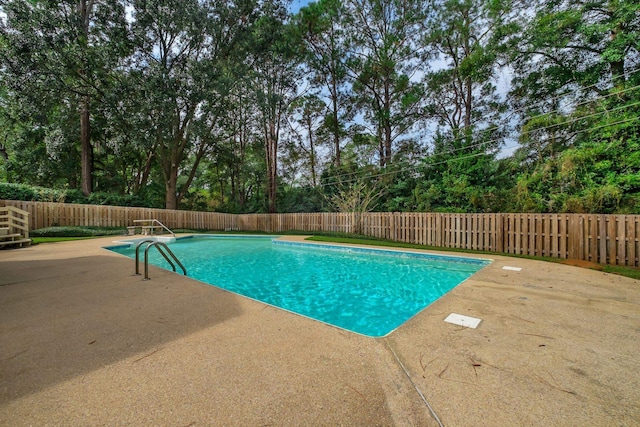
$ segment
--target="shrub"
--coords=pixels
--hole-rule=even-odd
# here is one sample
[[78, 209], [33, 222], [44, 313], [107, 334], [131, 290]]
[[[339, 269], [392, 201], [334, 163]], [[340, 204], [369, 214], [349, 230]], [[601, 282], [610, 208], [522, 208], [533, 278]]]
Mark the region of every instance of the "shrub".
[[38, 194], [34, 189], [35, 187], [30, 186], [22, 184], [6, 183], [0, 183], [0, 199], [11, 200], [21, 200], [30, 201], [37, 200]]
[[[80, 190], [74, 189], [53, 189], [23, 184], [0, 182], [0, 200], [15, 200], [83, 204], [103, 205], [137, 207], [162, 208], [164, 207], [163, 201], [162, 188], [157, 186], [149, 186], [138, 193], [133, 195], [105, 192], [94, 192], [87, 198]], [[199, 208], [203, 206], [193, 206]]]
[[0, 183], [0, 199], [9, 200], [35, 201], [52, 202], [83, 203], [87, 203], [87, 198], [79, 190], [61, 189], [53, 189], [23, 184], [9, 183]]
[[101, 192], [94, 192], [87, 198], [80, 190], [72, 189], [53, 189], [23, 184], [7, 183], [0, 183], [0, 199], [9, 200], [35, 201], [101, 205], [146, 207], [144, 198], [137, 195], [123, 195], [115, 193]]
[[86, 196], [82, 193], [82, 191], [74, 189], [68, 189], [70, 190], [66, 190], [65, 202], [67, 203], [82, 204], [87, 204], [88, 200]]
[[135, 195], [123, 195], [115, 193], [101, 192], [94, 192], [89, 196], [88, 201], [90, 204], [99, 205], [124, 206], [128, 206], [132, 207], [134, 206], [141, 207], [145, 206], [143, 199]]
[[89, 237], [100, 236], [121, 235], [125, 234], [125, 230], [123, 228], [101, 227], [86, 227], [64, 226], [55, 226], [53, 227], [49, 227], [33, 230], [30, 233], [31, 236], [36, 237]]

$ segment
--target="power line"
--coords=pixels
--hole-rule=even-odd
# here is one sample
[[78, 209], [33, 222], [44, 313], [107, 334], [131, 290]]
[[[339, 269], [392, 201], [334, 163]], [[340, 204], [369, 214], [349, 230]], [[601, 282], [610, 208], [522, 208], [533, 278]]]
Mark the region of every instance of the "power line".
[[[622, 89], [622, 90], [610, 93], [597, 98], [589, 99], [571, 106], [575, 110], [577, 107], [592, 104], [595, 102], [601, 101], [607, 98], [620, 95], [633, 90], [640, 89], [640, 85], [636, 85], [629, 88]], [[553, 110], [528, 117], [527, 116], [527, 120], [531, 120], [550, 115], [556, 113], [562, 112], [563, 108], [558, 108]], [[512, 111], [506, 118], [507, 119], [514, 116], [516, 112], [517, 113], [530, 109], [530, 106], [525, 106], [518, 109]]]
[[[591, 114], [572, 118], [561, 123], [556, 123], [520, 132], [520, 137], [534, 133], [541, 132], [561, 126], [567, 126], [587, 118], [594, 118], [600, 116], [609, 114], [616, 111], [640, 105], [640, 101], [634, 103], [617, 107], [610, 110], [606, 110]], [[454, 148], [438, 153], [439, 156], [453, 154], [460, 151], [478, 148], [502, 141], [503, 138], [494, 138], [477, 143], [468, 145], [463, 147]], [[331, 181], [322, 185], [330, 185], [342, 182], [352, 182], [352, 180], [343, 181], [343, 178], [362, 174], [361, 170], [332, 176]], [[382, 176], [403, 171], [402, 167], [391, 172], [387, 172], [381, 175]], [[462, 140], [466, 137], [459, 137], [450, 141], [451, 144]], [[574, 133], [566, 135], [565, 139], [570, 139], [579, 133]], [[517, 148], [519, 145], [507, 146], [501, 149], [506, 150], [513, 148]], [[498, 130], [498, 126], [484, 130], [483, 132]], [[399, 162], [394, 165], [401, 165], [409, 162]], [[488, 154], [485, 152], [481, 152], [476, 155], [483, 155]], [[598, 127], [589, 129], [597, 129]]]
[[[419, 168], [425, 167], [425, 165], [412, 165], [411, 167], [396, 169], [390, 171], [366, 175], [352, 179], [336, 181], [336, 182], [323, 183], [318, 185], [320, 187], [327, 187], [332, 185], [356, 182], [361, 179], [373, 179], [405, 172], [417, 172]], [[573, 138], [577, 135], [585, 132], [626, 123], [636, 121], [636, 117], [626, 119], [593, 127], [586, 130], [578, 130], [568, 135], [567, 139]], [[431, 167], [448, 163], [452, 161], [458, 161], [486, 155], [486, 152], [477, 152], [465, 156], [461, 156], [428, 164], [426, 167]], [[504, 149], [509, 149], [518, 148], [520, 144], [504, 147]], [[549, 142], [551, 138], [547, 138], [544, 142]]]
[[[562, 93], [564, 94], [554, 96], [532, 104], [526, 105], [513, 111], [518, 112], [524, 111], [528, 109], [542, 105], [548, 104], [552, 101], [557, 101], [567, 97], [570, 93], [568, 92]], [[627, 75], [630, 77], [632, 76], [640, 70], [640, 65], [633, 69], [628, 70], [620, 74], [612, 75], [611, 77], [611, 81]], [[640, 86], [634, 86], [634, 87], [627, 89], [626, 88], [619, 91], [613, 92], [607, 95], [601, 95], [604, 97], [612, 96], [618, 94], [623, 93], [629, 90], [632, 90]], [[595, 88], [602, 83], [595, 83], [581, 88], [578, 89], [583, 91]], [[592, 102], [592, 100], [588, 100], [584, 102], [587, 103]], [[560, 109], [549, 112], [560, 111]]]
[[[595, 117], [601, 114], [606, 114], [614, 111], [633, 106], [640, 105], [640, 103], [636, 103], [630, 105], [622, 106], [589, 115], [572, 118], [561, 123], [557, 123], [529, 130], [520, 131], [520, 137], [531, 133], [544, 131], [555, 127], [568, 125], [585, 118]], [[625, 93], [640, 89], [640, 85], [629, 87], [578, 103], [570, 107], [574, 110], [580, 106], [592, 104], [599, 102], [613, 96], [619, 96]], [[465, 146], [451, 149], [440, 154], [452, 154], [458, 151], [466, 150], [501, 142], [504, 138], [496, 138]], [[527, 105], [512, 111], [502, 119], [503, 124], [507, 122], [518, 113], [530, 109], [534, 106], [549, 102], [551, 100], [564, 98], [567, 94], [554, 97], [538, 103]], [[563, 109], [559, 108], [554, 110], [536, 115], [526, 118], [530, 121], [556, 113], [560, 113]], [[497, 131], [508, 125], [495, 125], [481, 131], [485, 133]], [[449, 144], [454, 144], [467, 138], [466, 135], [451, 139]], [[640, 66], [624, 73], [626, 75], [632, 76], [640, 70]], [[336, 177], [344, 177], [361, 173], [357, 171], [339, 175]], [[597, 83], [581, 89], [585, 90], [597, 86]]]

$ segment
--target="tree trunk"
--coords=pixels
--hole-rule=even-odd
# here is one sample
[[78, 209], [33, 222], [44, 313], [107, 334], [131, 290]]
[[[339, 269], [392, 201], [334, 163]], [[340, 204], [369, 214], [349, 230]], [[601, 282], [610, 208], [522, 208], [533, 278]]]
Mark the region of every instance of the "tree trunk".
[[160, 156], [162, 163], [162, 168], [165, 184], [165, 209], [177, 209], [177, 187], [178, 169], [179, 163], [176, 159], [177, 155], [176, 146], [171, 147], [161, 147], [161, 152]]
[[473, 84], [471, 78], [467, 77], [465, 81], [465, 98], [464, 102], [465, 106], [465, 112], [464, 125], [466, 132], [471, 128], [472, 120], [472, 106], [473, 88]]
[[388, 166], [391, 162], [392, 150], [392, 131], [390, 122], [391, 114], [391, 89], [390, 87], [391, 83], [390, 78], [385, 78], [384, 93], [384, 116], [383, 120], [384, 126], [384, 166]]
[[[90, 99], [87, 94], [81, 99], [80, 112], [80, 129], [81, 151], [81, 179], [82, 191], [85, 196], [89, 196], [93, 190], [93, 153], [91, 144], [90, 125], [90, 108], [89, 110]], [[89, 0], [80, 0], [78, 4], [78, 11], [82, 19], [82, 34], [84, 37], [84, 44], [88, 43], [89, 34], [90, 18], [93, 6], [93, 1]], [[82, 63], [78, 72], [86, 78], [86, 74], [87, 63]]]
[[385, 148], [384, 140], [382, 132], [382, 128], [379, 124], [377, 131], [377, 136], [379, 144], [378, 143], [379, 157], [379, 165], [382, 169], [385, 165], [385, 151], [384, 146]]
[[266, 154], [267, 172], [268, 174], [267, 181], [268, 212], [271, 213], [276, 213], [277, 173], [277, 149], [278, 141], [276, 133], [276, 127], [274, 123], [269, 123], [266, 130], [265, 141], [266, 146], [265, 148]]
[[[621, 88], [625, 86], [626, 81], [625, 77], [624, 62], [624, 58], [617, 61], [612, 61], [609, 63], [612, 77], [612, 82], [615, 87]], [[619, 25], [616, 29], [611, 31], [610, 35], [610, 39], [613, 44], [621, 31], [622, 31]]]
[[197, 172], [200, 163], [203, 157], [206, 152], [206, 143], [202, 142], [197, 151], [194, 162], [187, 180], [177, 196], [176, 201], [176, 205], [180, 204], [184, 196], [187, 192]]
[[177, 183], [179, 168], [185, 157], [185, 148], [187, 144], [189, 136], [189, 125], [194, 115], [195, 109], [191, 105], [187, 105], [184, 117], [181, 121], [179, 114], [175, 116], [174, 123], [174, 135], [169, 145], [164, 147], [160, 146], [165, 182], [166, 195], [165, 196], [165, 209], [177, 209], [180, 198], [178, 194]]
[[89, 101], [89, 96], [84, 96], [81, 102], [80, 122], [81, 144], [81, 171], [82, 191], [85, 196], [89, 196], [93, 190], [93, 154], [90, 137], [90, 124]]
[[314, 187], [317, 186], [316, 157], [315, 148], [314, 142], [313, 135], [312, 121], [310, 115], [307, 119], [307, 131], [309, 140], [310, 148], [310, 166], [312, 178], [312, 184]]
[[165, 180], [165, 187], [166, 191], [165, 200], [165, 209], [177, 209], [177, 180], [178, 170], [176, 166], [175, 162], [172, 162], [168, 175]]
[[152, 148], [148, 155], [144, 166], [141, 174], [139, 173], [135, 184], [134, 191], [137, 192], [147, 184], [149, 176], [150, 176], [151, 170], [155, 156], [155, 148]]
[[387, 166], [391, 164], [392, 156], [392, 130], [390, 124], [387, 119], [387, 121], [385, 121], [384, 134], [385, 145], [384, 160], [384, 166]]
[[[465, 133], [468, 137], [472, 122], [472, 109], [473, 83], [470, 76], [465, 76], [464, 83], [465, 92], [463, 96], [464, 98], [465, 115], [464, 120]], [[464, 36], [464, 59], [468, 58], [472, 55], [471, 48], [470, 31], [468, 30]], [[464, 28], [470, 30], [471, 26], [469, 15], [469, 10], [464, 10]]]
[[338, 114], [338, 89], [336, 83], [335, 78], [332, 78], [332, 101], [333, 131], [333, 135], [335, 154], [335, 160], [334, 160], [336, 169], [339, 170], [341, 163], [340, 133], [339, 119]]
[[4, 147], [4, 144], [0, 144], [0, 155], [6, 162], [9, 158], [5, 145]]

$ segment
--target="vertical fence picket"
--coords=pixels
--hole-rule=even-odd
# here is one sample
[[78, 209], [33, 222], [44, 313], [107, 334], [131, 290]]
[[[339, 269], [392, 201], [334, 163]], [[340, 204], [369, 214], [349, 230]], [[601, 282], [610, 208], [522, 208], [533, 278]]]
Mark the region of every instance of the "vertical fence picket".
[[608, 263], [616, 265], [618, 264], [617, 251], [617, 244], [616, 233], [617, 229], [616, 224], [616, 216], [607, 216], [607, 227], [606, 231], [607, 247], [609, 255], [608, 256]]
[[627, 259], [625, 265], [634, 265], [637, 263], [636, 259], [637, 253], [636, 249], [638, 239], [637, 234], [637, 219], [632, 216], [628, 215], [626, 219], [626, 223], [627, 247], [628, 250], [627, 255]]
[[522, 254], [523, 236], [523, 227], [522, 229], [523, 216], [519, 214], [514, 214], [515, 224], [515, 231], [514, 254]]
[[450, 244], [450, 232], [451, 234], [450, 219], [451, 218], [450, 214], [443, 214], [442, 217], [442, 225], [443, 241], [442, 245], [445, 247], [451, 247]]
[[551, 225], [549, 237], [551, 243], [550, 248], [549, 256], [554, 257], [558, 257], [559, 253], [558, 246], [558, 215], [552, 214], [550, 217], [550, 227]]
[[625, 265], [627, 256], [626, 249], [626, 215], [616, 215], [616, 229], [617, 249], [618, 265]]
[[605, 264], [609, 262], [609, 255], [608, 248], [609, 248], [607, 232], [608, 232], [608, 221], [606, 215], [599, 215], [599, 263]]
[[588, 246], [586, 247], [585, 260], [596, 263], [598, 262], [598, 238], [597, 240], [598, 231], [597, 227], [598, 221], [597, 216], [593, 215], [589, 215]]
[[523, 249], [523, 253], [530, 256], [535, 254], [535, 229], [536, 225], [535, 222], [535, 218], [533, 214], [527, 213], [528, 214], [523, 214], [526, 231], [526, 235], [524, 237]]

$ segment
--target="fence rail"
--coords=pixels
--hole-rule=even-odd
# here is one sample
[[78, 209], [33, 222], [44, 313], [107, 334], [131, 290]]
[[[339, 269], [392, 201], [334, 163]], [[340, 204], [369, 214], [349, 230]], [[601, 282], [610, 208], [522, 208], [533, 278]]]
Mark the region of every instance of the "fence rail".
[[502, 213], [479, 214], [413, 213], [306, 213], [302, 214], [258, 214], [238, 215], [237, 223], [239, 230], [272, 232], [301, 231], [324, 231], [354, 233], [397, 241], [437, 247], [479, 250], [503, 253], [581, 260], [604, 264], [624, 265], [638, 267], [640, 252], [640, 215], [551, 214]]
[[20, 234], [20, 238], [25, 239], [29, 239], [29, 214], [12, 206], [4, 206], [0, 205], [0, 228], [6, 228], [6, 234], [8, 235], [16, 233]]
[[201, 212], [114, 206], [58, 203], [25, 201], [0, 200], [0, 206], [12, 206], [29, 212], [29, 223], [30, 229], [36, 229], [53, 226], [86, 226], [109, 227], [126, 227], [132, 225], [134, 220], [149, 219], [157, 219], [171, 229], [181, 229], [179, 228], [221, 230], [236, 228], [236, 215], [211, 212]]
[[139, 208], [0, 200], [0, 206], [13, 206], [29, 212], [30, 229], [35, 229], [54, 225], [127, 227], [135, 220], [155, 218], [171, 228], [184, 228], [218, 230], [236, 229], [246, 231], [285, 232], [294, 230], [306, 232], [323, 231], [355, 233], [398, 241], [445, 248], [467, 249], [588, 261], [596, 263], [639, 267], [640, 245], [640, 215], [554, 214], [504, 213], [478, 214], [417, 213], [315, 213], [283, 214], [247, 214], [239, 215], [218, 213]]

